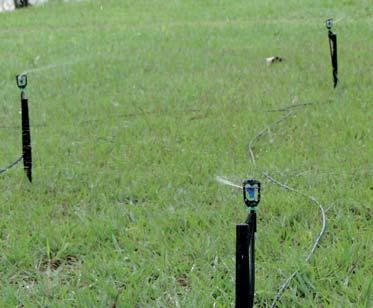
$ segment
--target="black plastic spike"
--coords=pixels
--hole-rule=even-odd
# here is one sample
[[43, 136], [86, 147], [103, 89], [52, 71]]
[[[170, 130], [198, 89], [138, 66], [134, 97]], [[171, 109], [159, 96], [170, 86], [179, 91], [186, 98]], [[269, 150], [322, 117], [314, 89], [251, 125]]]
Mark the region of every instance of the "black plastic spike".
[[235, 308], [248, 308], [251, 306], [249, 304], [251, 300], [249, 297], [250, 293], [250, 274], [249, 255], [250, 233], [250, 229], [248, 224], [240, 224], [236, 226], [236, 297]]
[[29, 115], [28, 100], [25, 96], [24, 92], [22, 90], [21, 97], [21, 101], [22, 123], [22, 135], [23, 157], [23, 162], [24, 168], [26, 175], [30, 182], [32, 182], [32, 154], [31, 139], [30, 126]]
[[328, 35], [330, 51], [331, 60], [333, 71], [333, 82], [334, 88], [337, 86], [338, 82], [338, 64], [337, 43], [337, 36], [336, 34], [332, 32], [333, 23], [333, 19], [329, 18], [331, 19], [326, 20], [326, 26], [328, 30]]

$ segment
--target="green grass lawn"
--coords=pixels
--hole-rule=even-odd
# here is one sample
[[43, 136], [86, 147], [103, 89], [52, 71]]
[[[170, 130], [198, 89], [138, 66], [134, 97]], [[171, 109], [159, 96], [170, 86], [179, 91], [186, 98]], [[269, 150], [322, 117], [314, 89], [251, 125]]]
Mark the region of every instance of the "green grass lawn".
[[[15, 84], [15, 74], [28, 71], [34, 170], [34, 183], [28, 184], [21, 166], [0, 175], [0, 307], [232, 307], [234, 303], [235, 261], [235, 225], [244, 221], [247, 213], [239, 190], [217, 183], [216, 176], [223, 176], [238, 184], [251, 176], [263, 182], [262, 201], [258, 209], [256, 307], [269, 307], [279, 287], [293, 271], [300, 271], [283, 295], [278, 307], [372, 307], [373, 264], [372, 259], [373, 148], [372, 67], [373, 8], [369, 0], [306, 1], [231, 1], [93, 0], [67, 4], [57, 0], [44, 6], [0, 14], [0, 168], [16, 159], [21, 153], [19, 94]], [[325, 207], [328, 223], [327, 231], [310, 262], [304, 261], [321, 229], [320, 209], [308, 199], [272, 184], [263, 176], [264, 172], [320, 201]], [[334, 27], [339, 44], [340, 84], [333, 90], [327, 31], [323, 22], [330, 16], [340, 21]], [[271, 111], [291, 104], [313, 103], [295, 109], [289, 118], [271, 129], [254, 144], [256, 165], [249, 159], [248, 144], [258, 133], [285, 114]], [[285, 62], [268, 67], [264, 58], [275, 55], [284, 56]]]

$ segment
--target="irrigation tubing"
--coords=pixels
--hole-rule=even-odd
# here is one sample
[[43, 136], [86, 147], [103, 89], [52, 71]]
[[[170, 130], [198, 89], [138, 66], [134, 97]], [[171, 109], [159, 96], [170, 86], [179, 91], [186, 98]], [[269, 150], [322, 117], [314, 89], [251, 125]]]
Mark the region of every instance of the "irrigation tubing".
[[[321, 240], [326, 231], [326, 217], [325, 210], [323, 206], [314, 196], [308, 195], [303, 192], [282, 183], [275, 179], [267, 173], [264, 173], [264, 176], [271, 182], [281, 187], [282, 188], [298, 194], [308, 199], [319, 207], [322, 219], [322, 225], [321, 230], [314, 243], [310, 251], [305, 259], [306, 262], [310, 262], [309, 261], [315, 252], [320, 243]], [[291, 274], [281, 286], [278, 291], [273, 300], [271, 307], [272, 308], [276, 307], [276, 303], [280, 300], [282, 295], [289, 285], [291, 281], [296, 275], [298, 272], [298, 270]]]
[[[299, 190], [293, 188], [287, 185], [282, 183], [275, 179], [266, 172], [264, 172], [263, 175], [265, 177], [272, 183], [277, 185], [287, 190], [298, 194], [310, 200], [317, 205], [318, 205], [321, 213], [322, 221], [322, 226], [320, 231], [313, 245], [311, 250], [308, 254], [305, 260], [307, 263], [315, 252], [326, 230], [326, 216], [324, 208], [322, 204], [314, 197], [306, 194]], [[282, 116], [266, 128], [260, 131], [250, 142], [248, 147], [250, 159], [255, 167], [256, 163], [253, 147], [258, 140], [263, 136], [268, 133], [270, 129], [287, 119], [294, 111], [290, 111]], [[291, 274], [281, 286], [275, 296], [271, 305], [271, 308], [276, 307], [276, 303], [280, 300], [282, 295], [298, 272], [297, 270]]]
[[295, 104], [290, 105], [282, 107], [283, 108], [274, 109], [270, 109], [266, 111], [268, 112], [281, 112], [288, 111], [292, 109], [314, 105], [323, 105], [334, 102], [331, 100], [330, 100], [326, 102], [310, 102]]
[[[308, 262], [314, 254], [321, 241], [322, 238], [326, 231], [326, 227], [327, 221], [324, 207], [314, 196], [308, 195], [301, 191], [282, 183], [276, 179], [267, 172], [263, 172], [262, 175], [271, 183], [291, 192], [296, 193], [310, 200], [310, 201], [318, 206], [321, 214], [322, 224], [321, 229], [310, 250], [305, 259], [306, 262]], [[292, 108], [287, 108], [276, 110], [277, 111], [288, 112], [282, 116], [272, 123], [265, 128], [258, 132], [254, 138], [249, 142], [248, 147], [248, 151], [249, 157], [255, 168], [257, 166], [254, 151], [253, 149], [256, 143], [264, 136], [273, 128], [290, 117], [294, 112]], [[299, 271], [297, 270], [291, 274], [279, 288], [272, 302], [271, 307], [272, 308], [276, 307], [277, 302], [280, 300], [283, 294]], [[225, 178], [226, 177], [217, 176], [216, 180], [220, 183], [234, 188], [243, 189], [238, 185]], [[306, 103], [304, 104], [298, 104], [295, 106], [306, 106], [310, 104]]]
[[4, 173], [13, 168], [14, 167], [23, 160], [23, 155], [21, 156], [16, 160], [9, 165], [3, 168], [0, 168], [0, 174]]
[[291, 115], [294, 113], [291, 111], [290, 111], [281, 117], [270, 125], [263, 129], [249, 142], [248, 149], [251, 161], [256, 168], [256, 163], [255, 156], [253, 150], [253, 148], [255, 144], [260, 138], [268, 133], [271, 129], [272, 128], [276, 126], [280, 123], [285, 120]]
[[[298, 177], [302, 177], [312, 173], [323, 174], [331, 176], [337, 176], [339, 177], [343, 175], [349, 176], [356, 175], [373, 175], [373, 168], [367, 167], [369, 168], [357, 168], [350, 172], [341, 171], [340, 168], [336, 169], [324, 170], [311, 170], [313, 169], [301, 170], [276, 171], [274, 170], [266, 173], [271, 174], [279, 174], [283, 176], [295, 178]], [[242, 192], [242, 184], [240, 185], [235, 183], [226, 177], [224, 176], [216, 176], [216, 181], [224, 185], [239, 189]]]

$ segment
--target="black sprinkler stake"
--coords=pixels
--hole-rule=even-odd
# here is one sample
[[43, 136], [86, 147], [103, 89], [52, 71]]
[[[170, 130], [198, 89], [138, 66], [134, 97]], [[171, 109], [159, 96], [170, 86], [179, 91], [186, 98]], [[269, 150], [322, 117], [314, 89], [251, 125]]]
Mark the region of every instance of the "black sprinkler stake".
[[17, 75], [16, 78], [18, 87], [21, 91], [21, 103], [22, 125], [22, 138], [23, 158], [23, 162], [24, 168], [26, 175], [30, 182], [32, 182], [32, 156], [31, 137], [30, 128], [29, 115], [28, 100], [26, 97], [25, 89], [27, 85], [27, 75], [23, 74], [24, 75]]
[[240, 224], [236, 226], [236, 303], [236, 308], [250, 308], [254, 306], [255, 284], [255, 233], [257, 229], [256, 208], [260, 201], [261, 182], [255, 180], [248, 180], [243, 183], [243, 199], [245, 204], [249, 209], [249, 214], [246, 220], [245, 224]]
[[338, 82], [338, 65], [337, 44], [337, 36], [336, 34], [332, 32], [333, 23], [333, 19], [327, 19], [326, 22], [326, 27], [328, 30], [328, 35], [330, 51], [332, 67], [333, 69], [333, 80], [334, 88], [337, 86]]
[[236, 224], [236, 297], [235, 308], [245, 308], [249, 307], [249, 298], [250, 288], [249, 283], [250, 279], [249, 256], [249, 251], [250, 233], [248, 224]]

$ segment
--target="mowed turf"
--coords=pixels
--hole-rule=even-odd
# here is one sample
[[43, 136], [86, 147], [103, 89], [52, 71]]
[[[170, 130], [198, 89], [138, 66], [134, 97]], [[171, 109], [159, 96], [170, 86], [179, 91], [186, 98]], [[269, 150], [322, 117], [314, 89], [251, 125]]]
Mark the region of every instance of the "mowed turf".
[[[247, 213], [239, 190], [218, 184], [215, 176], [223, 176], [240, 185], [242, 179], [253, 177], [263, 181], [262, 201], [258, 210], [256, 307], [269, 307], [279, 287], [292, 272], [300, 270], [282, 297], [279, 307], [372, 307], [372, 234], [373, 152], [372, 63], [373, 11], [369, 1], [242, 1], [165, 1], [93, 0], [74, 3], [51, 2], [47, 5], [0, 15], [0, 166], [4, 166], [21, 155], [20, 106], [14, 75], [28, 70], [34, 170], [34, 183], [29, 185], [20, 166], [0, 176], [0, 307], [232, 307], [234, 302], [235, 250], [235, 224], [243, 222]], [[319, 200], [325, 206], [328, 222], [327, 231], [309, 264], [304, 261], [320, 231], [321, 219], [319, 208], [308, 199], [269, 183], [263, 172]], [[331, 17], [339, 20], [334, 27], [339, 42], [340, 84], [333, 90], [328, 41], [324, 20]], [[256, 166], [249, 159], [248, 144], [258, 133], [286, 113], [272, 110], [288, 106], [294, 104], [315, 103], [295, 108], [287, 119], [266, 132], [254, 145]], [[285, 62], [269, 67], [265, 64], [265, 56], [284, 56]]]

